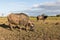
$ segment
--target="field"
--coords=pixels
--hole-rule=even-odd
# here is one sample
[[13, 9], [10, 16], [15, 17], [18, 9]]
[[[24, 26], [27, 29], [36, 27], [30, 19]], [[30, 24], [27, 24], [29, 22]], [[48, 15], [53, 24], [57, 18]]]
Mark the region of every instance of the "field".
[[42, 20], [37, 22], [36, 18], [30, 18], [30, 20], [34, 22], [35, 26], [34, 27], [34, 31], [32, 31], [26, 32], [25, 30], [21, 30], [20, 32], [16, 29], [13, 31], [10, 30], [8, 26], [8, 22], [6, 17], [0, 17], [0, 40], [60, 40], [60, 17], [48, 17], [45, 21], [44, 23]]

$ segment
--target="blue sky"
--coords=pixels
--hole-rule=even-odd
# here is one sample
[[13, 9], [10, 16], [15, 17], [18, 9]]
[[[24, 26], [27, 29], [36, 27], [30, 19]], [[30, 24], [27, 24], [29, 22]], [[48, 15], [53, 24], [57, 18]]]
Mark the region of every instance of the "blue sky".
[[[58, 0], [0, 0], [0, 15], [1, 17], [2, 13], [6, 16], [12, 12], [24, 12], [29, 15], [35, 16], [40, 15], [43, 13], [47, 14], [48, 15], [55, 15], [60, 13], [59, 10], [60, 10], [60, 6], [58, 5], [60, 5], [60, 1]], [[53, 6], [52, 7], [52, 5], [53, 5]], [[57, 8], [57, 6], [58, 6], [58, 7]]]

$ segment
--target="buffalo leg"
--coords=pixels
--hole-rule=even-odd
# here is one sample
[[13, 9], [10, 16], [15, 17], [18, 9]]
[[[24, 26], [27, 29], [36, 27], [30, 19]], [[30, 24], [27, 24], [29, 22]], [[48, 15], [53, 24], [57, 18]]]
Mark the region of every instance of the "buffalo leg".
[[19, 31], [21, 31], [21, 28], [19, 24], [18, 27]]
[[11, 23], [9, 23], [10, 30], [13, 30], [13, 27]]
[[29, 26], [27, 25], [26, 24], [25, 28], [27, 32], [29, 32], [28, 29], [29, 31]]

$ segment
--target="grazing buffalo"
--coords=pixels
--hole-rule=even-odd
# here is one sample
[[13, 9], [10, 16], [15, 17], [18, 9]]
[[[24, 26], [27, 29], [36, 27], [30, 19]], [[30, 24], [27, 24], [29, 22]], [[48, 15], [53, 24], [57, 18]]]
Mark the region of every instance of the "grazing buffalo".
[[34, 25], [33, 22], [32, 23], [29, 19], [29, 16], [23, 13], [17, 13], [15, 14], [11, 13], [11, 14], [7, 16], [8, 21], [9, 23], [9, 25], [12, 31], [14, 26], [15, 28], [16, 26], [20, 29], [21, 29], [21, 25], [22, 25], [27, 29], [28, 28], [32, 29]]
[[49, 16], [45, 16], [41, 15], [42, 16], [38, 15], [37, 17], [37, 21], [41, 20], [45, 21], [45, 19]]

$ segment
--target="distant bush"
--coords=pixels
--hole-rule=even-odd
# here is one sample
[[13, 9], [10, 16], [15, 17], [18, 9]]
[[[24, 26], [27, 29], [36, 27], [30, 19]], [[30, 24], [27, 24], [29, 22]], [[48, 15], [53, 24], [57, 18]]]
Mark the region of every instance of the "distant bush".
[[37, 16], [30, 16], [30, 18], [35, 18]]
[[56, 15], [56, 17], [60, 17], [60, 13], [59, 15]]

